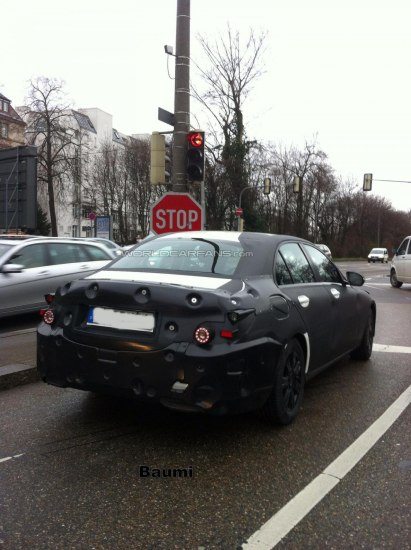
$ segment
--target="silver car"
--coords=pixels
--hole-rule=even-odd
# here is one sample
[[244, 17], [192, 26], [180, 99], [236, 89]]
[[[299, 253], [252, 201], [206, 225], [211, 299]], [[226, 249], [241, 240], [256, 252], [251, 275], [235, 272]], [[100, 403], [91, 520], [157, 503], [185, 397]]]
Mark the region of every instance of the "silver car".
[[0, 239], [0, 317], [8, 316], [37, 310], [45, 305], [44, 295], [53, 292], [60, 286], [70, 281], [90, 274], [105, 266], [115, 257], [115, 253], [99, 243], [86, 241], [82, 242], [65, 239], [36, 238], [20, 241], [13, 241], [5, 239]]

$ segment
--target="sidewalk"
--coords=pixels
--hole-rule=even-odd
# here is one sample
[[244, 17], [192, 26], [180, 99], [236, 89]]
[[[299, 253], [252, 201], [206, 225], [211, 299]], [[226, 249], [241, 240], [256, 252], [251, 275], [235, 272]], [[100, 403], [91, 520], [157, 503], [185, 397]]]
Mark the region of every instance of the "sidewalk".
[[19, 385], [33, 382], [39, 380], [39, 376], [35, 367], [36, 349], [36, 328], [31, 329], [27, 329], [10, 333], [0, 334], [0, 390], [8, 389]]

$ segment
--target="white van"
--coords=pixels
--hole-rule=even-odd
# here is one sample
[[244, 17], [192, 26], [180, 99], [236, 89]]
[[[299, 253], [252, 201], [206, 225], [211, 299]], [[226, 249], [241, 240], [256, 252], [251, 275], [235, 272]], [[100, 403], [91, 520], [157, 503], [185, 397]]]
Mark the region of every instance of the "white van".
[[388, 263], [388, 252], [386, 248], [373, 248], [370, 252], [368, 256], [368, 263], [372, 262], [374, 263], [375, 262]]
[[391, 263], [390, 278], [391, 285], [395, 288], [400, 288], [403, 283], [411, 283], [411, 236], [407, 236], [403, 241], [396, 251]]

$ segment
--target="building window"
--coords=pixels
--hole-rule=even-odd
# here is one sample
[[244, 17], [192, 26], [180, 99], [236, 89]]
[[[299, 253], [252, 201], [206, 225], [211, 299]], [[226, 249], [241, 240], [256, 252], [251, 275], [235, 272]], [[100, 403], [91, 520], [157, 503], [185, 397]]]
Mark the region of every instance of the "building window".
[[3, 102], [3, 110], [4, 112], [8, 112], [9, 110], [9, 106], [8, 102], [4, 101]]
[[9, 129], [8, 124], [2, 123], [0, 123], [0, 137], [7, 139], [9, 134]]
[[88, 219], [89, 215], [92, 213], [93, 209], [92, 205], [88, 205], [84, 204], [86, 205], [82, 205], [82, 218], [84, 218]]
[[78, 234], [78, 226], [76, 225], [72, 225], [72, 237], [76, 237], [80, 236]]

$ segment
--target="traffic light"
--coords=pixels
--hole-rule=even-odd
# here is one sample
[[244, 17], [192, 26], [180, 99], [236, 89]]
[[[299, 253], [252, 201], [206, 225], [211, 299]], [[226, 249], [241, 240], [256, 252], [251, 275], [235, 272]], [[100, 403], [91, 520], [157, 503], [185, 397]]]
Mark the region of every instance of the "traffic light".
[[299, 176], [295, 176], [293, 180], [293, 192], [295, 193], [299, 193], [301, 188], [301, 179]]
[[165, 175], [165, 163], [166, 159], [165, 144], [165, 136], [157, 132], [153, 132], [151, 136], [151, 147], [150, 170], [150, 180], [151, 184], [163, 184], [166, 182]]
[[372, 183], [373, 175], [370, 173], [366, 173], [368, 174], [364, 174], [363, 183], [363, 191], [371, 191], [372, 189]]
[[189, 181], [200, 182], [204, 180], [204, 165], [205, 159], [204, 155], [205, 135], [203, 131], [192, 131], [187, 134], [187, 168], [186, 166], [187, 177]]
[[264, 179], [263, 194], [268, 195], [270, 194], [271, 190], [271, 178], [267, 177]]

